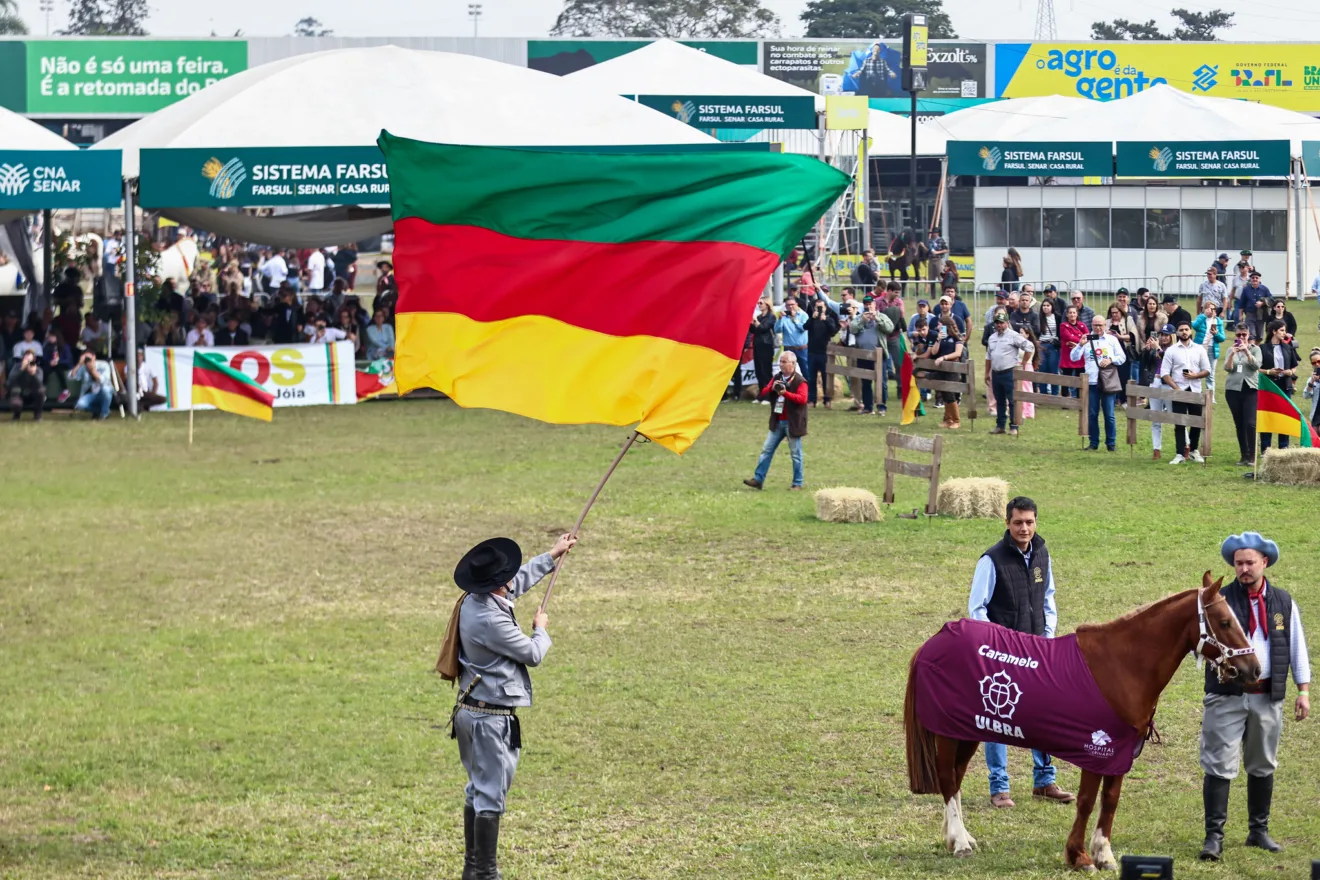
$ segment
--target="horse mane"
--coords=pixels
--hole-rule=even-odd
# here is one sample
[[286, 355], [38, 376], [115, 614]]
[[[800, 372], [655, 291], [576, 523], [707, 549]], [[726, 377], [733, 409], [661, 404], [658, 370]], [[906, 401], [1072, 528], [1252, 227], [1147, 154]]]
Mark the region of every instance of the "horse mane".
[[1076, 632], [1104, 630], [1114, 626], [1126, 623], [1135, 618], [1176, 603], [1197, 592], [1196, 588], [1169, 595], [1140, 606], [1106, 623], [1087, 623], [1077, 626]]

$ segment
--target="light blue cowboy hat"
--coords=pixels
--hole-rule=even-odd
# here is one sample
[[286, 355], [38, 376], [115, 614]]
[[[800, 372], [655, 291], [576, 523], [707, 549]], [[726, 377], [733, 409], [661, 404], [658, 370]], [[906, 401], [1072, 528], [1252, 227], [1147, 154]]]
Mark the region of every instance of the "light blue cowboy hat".
[[1268, 567], [1276, 563], [1279, 558], [1279, 551], [1278, 546], [1274, 541], [1264, 538], [1260, 533], [1253, 531], [1247, 531], [1239, 535], [1230, 535], [1221, 546], [1221, 554], [1228, 565], [1233, 565], [1235, 554], [1238, 550], [1247, 549], [1258, 551], [1266, 558]]

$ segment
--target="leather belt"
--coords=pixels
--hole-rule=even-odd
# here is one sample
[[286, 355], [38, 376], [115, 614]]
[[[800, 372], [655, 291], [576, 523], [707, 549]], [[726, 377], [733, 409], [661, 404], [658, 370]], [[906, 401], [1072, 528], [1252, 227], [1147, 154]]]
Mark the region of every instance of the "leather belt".
[[469, 698], [461, 701], [461, 705], [465, 709], [481, 714], [508, 716], [516, 716], [516, 708], [496, 705]]

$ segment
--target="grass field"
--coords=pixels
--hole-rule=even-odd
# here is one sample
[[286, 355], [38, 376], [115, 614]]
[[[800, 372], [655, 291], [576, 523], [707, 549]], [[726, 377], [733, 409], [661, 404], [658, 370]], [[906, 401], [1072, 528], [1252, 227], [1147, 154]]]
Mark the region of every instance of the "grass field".
[[[5, 525], [0, 626], [0, 877], [342, 878], [457, 877], [461, 858], [461, 766], [443, 728], [453, 693], [430, 672], [454, 595], [452, 565], [475, 540], [503, 532], [536, 552], [568, 526], [624, 436], [623, 429], [551, 426], [432, 401], [279, 411], [272, 426], [214, 413], [198, 414], [196, 447], [185, 448], [185, 418], [3, 425]], [[882, 524], [832, 527], [814, 520], [811, 493], [790, 494], [788, 451], [782, 448], [764, 493], [743, 489], [765, 431], [766, 407], [725, 403], [708, 432], [683, 459], [648, 444], [629, 454], [590, 519], [550, 607], [554, 646], [535, 678], [537, 706], [524, 713], [525, 750], [503, 829], [503, 867], [508, 878], [870, 878], [1058, 876], [1072, 809], [1031, 802], [1029, 754], [1011, 755], [1017, 810], [991, 813], [980, 755], [965, 787], [969, 827], [983, 850], [961, 862], [941, 850], [939, 799], [907, 794], [900, 715], [907, 660], [918, 644], [963, 611], [976, 557], [1002, 533], [996, 521], [899, 520], [892, 514], [922, 504], [922, 484], [901, 479], [897, 507]], [[1284, 555], [1274, 574], [1299, 600], [1314, 643], [1320, 642], [1320, 539], [1314, 524], [1315, 491], [1250, 484], [1240, 478], [1228, 412], [1221, 402], [1209, 468], [1151, 463], [1147, 429], [1135, 455], [1082, 452], [1069, 416], [1045, 412], [1015, 440], [965, 428], [946, 444], [946, 476], [1002, 476], [1037, 501], [1056, 567], [1062, 632], [1199, 583], [1202, 570], [1227, 573], [1217, 548], [1227, 532], [1256, 527], [1279, 540]], [[1149, 746], [1126, 784], [1114, 836], [1117, 853], [1172, 853], [1180, 877], [1304, 877], [1320, 850], [1320, 726], [1286, 722], [1272, 831], [1288, 849], [1279, 857], [1245, 849], [1245, 785], [1234, 787], [1226, 865], [1208, 868], [1193, 860], [1201, 840], [1198, 673], [1186, 662], [1159, 707], [1163, 746]], [[814, 410], [806, 447], [807, 489], [846, 484], [880, 490], [881, 433], [896, 420]], [[1065, 765], [1059, 781], [1074, 788], [1079, 773]]]

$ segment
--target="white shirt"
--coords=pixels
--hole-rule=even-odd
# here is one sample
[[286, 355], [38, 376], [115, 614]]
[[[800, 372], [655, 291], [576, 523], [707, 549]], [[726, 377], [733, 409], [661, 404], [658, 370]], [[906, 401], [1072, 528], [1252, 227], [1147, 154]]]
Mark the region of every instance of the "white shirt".
[[113, 264], [117, 262], [119, 254], [123, 246], [122, 241], [110, 238], [103, 242], [103, 262]]
[[1315, 296], [1320, 297], [1320, 273], [1318, 273], [1310, 287], [1311, 293]]
[[[1290, 663], [1295, 684], [1300, 685], [1308, 684], [1311, 679], [1309, 657], [1298, 607], [1295, 600], [1292, 605], [1289, 631]], [[1254, 650], [1261, 665], [1261, 680], [1268, 682], [1270, 675], [1270, 661], [1269, 634], [1258, 625], [1253, 633], [1248, 632], [1249, 628], [1244, 625], [1243, 630], [1248, 633], [1248, 641]], [[1268, 579], [1262, 595], [1267, 595], [1269, 590]], [[1257, 613], [1248, 602], [1250, 613]]]
[[21, 360], [24, 354], [30, 351], [39, 359], [43, 352], [43, 348], [41, 344], [34, 340], [30, 342], [25, 340], [21, 340], [13, 346], [12, 353], [13, 359], [17, 361]]
[[1078, 344], [1075, 353], [1082, 362], [1090, 385], [1096, 385], [1099, 381], [1099, 365], [1096, 358], [1108, 358], [1114, 366], [1123, 364], [1126, 359], [1126, 355], [1117, 338], [1108, 333], [1095, 340], [1084, 339]]
[[138, 369], [137, 386], [137, 394], [140, 399], [145, 393], [154, 392], [153, 385], [159, 381], [159, 378], [149, 362], [144, 360]]
[[186, 346], [196, 346], [200, 344], [205, 347], [210, 347], [214, 346], [214, 336], [211, 330], [208, 328], [201, 333], [195, 328], [188, 332], [186, 339]]
[[315, 250], [307, 259], [307, 269], [309, 273], [308, 287], [310, 291], [319, 291], [324, 289], [324, 276], [326, 261], [325, 256], [319, 250]]
[[81, 333], [80, 338], [85, 347], [95, 347], [95, 344], [108, 338], [108, 327], [103, 321], [97, 330], [93, 330], [89, 327], [85, 327]]
[[308, 326], [305, 331], [310, 343], [314, 344], [329, 343], [340, 341], [346, 338], [344, 331], [334, 327], [327, 327], [319, 337], [316, 326]]
[[276, 287], [288, 278], [288, 268], [286, 263], [281, 255], [276, 254], [269, 259], [261, 269], [263, 276], [267, 278], [272, 286]]
[[1161, 368], [1161, 374], [1170, 377], [1178, 389], [1200, 393], [1202, 389], [1202, 379], [1186, 380], [1182, 371], [1187, 370], [1194, 372], [1209, 371], [1211, 367], [1205, 346], [1197, 345], [1188, 340], [1185, 344], [1181, 341], [1177, 341], [1165, 352]]

